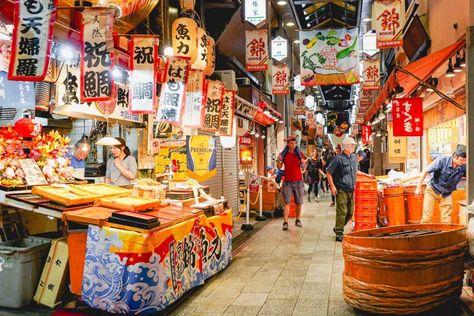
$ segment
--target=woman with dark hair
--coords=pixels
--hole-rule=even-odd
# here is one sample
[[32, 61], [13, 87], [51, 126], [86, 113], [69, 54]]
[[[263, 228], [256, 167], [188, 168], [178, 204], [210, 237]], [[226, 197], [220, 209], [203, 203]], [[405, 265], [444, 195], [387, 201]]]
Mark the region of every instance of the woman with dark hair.
[[112, 157], [107, 161], [106, 182], [117, 186], [121, 186], [128, 185], [132, 182], [130, 181], [135, 179], [137, 175], [137, 163], [135, 159], [131, 154], [130, 149], [126, 145], [125, 140], [121, 138], [116, 138], [120, 143], [120, 145], [116, 145], [111, 148]]

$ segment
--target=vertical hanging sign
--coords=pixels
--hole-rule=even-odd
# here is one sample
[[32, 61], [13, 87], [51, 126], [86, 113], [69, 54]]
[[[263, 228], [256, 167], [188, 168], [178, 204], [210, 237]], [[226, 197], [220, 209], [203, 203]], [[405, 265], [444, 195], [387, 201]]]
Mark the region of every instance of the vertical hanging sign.
[[376, 0], [374, 3], [374, 16], [373, 23], [375, 24], [377, 47], [379, 49], [398, 47], [403, 46], [403, 30], [405, 23], [405, 0]]
[[13, 31], [12, 50], [8, 74], [8, 80], [37, 81], [43, 81], [47, 73], [49, 62], [49, 57], [52, 41], [54, 23], [56, 19], [56, 12], [57, 0], [17, 0], [15, 3], [14, 26]]
[[223, 96], [222, 107], [220, 115], [220, 119], [219, 134], [221, 136], [231, 136], [232, 134], [235, 106], [235, 102], [236, 90], [224, 90]]
[[289, 93], [289, 75], [290, 73], [288, 65], [284, 64], [280, 64], [278, 65], [273, 65], [272, 68], [272, 94], [275, 95], [288, 95]]
[[114, 86], [112, 72], [113, 65], [112, 61], [113, 53], [113, 40], [112, 36], [113, 18], [113, 10], [95, 9], [85, 9], [83, 12], [83, 23], [81, 27], [81, 60], [80, 64], [81, 74], [81, 103], [97, 101], [103, 101], [110, 100], [113, 96], [113, 88]]
[[181, 120], [182, 109], [184, 105], [186, 88], [189, 73], [190, 63], [189, 58], [184, 58], [176, 57], [169, 60], [166, 69], [166, 76], [165, 83], [162, 85], [158, 109], [156, 117], [156, 121], [165, 122], [173, 124], [179, 124]]
[[172, 25], [172, 46], [174, 51], [174, 55], [180, 57], [190, 58], [190, 64], [192, 64], [196, 61], [198, 52], [198, 27], [196, 22], [192, 19], [184, 17], [180, 17], [175, 20]]
[[304, 93], [295, 93], [294, 100], [294, 115], [303, 115], [306, 113], [305, 104], [306, 97]]
[[246, 69], [253, 72], [260, 71], [267, 71], [268, 67], [268, 61], [269, 57], [268, 52], [268, 33], [266, 29], [260, 30], [246, 30]]
[[363, 144], [368, 144], [370, 143], [370, 139], [372, 135], [372, 127], [369, 125], [362, 125], [361, 128], [361, 132], [362, 140]]
[[381, 60], [378, 59], [374, 60], [365, 60], [363, 63], [363, 75], [364, 79], [363, 86], [363, 90], [375, 90], [380, 89], [380, 61]]
[[401, 98], [399, 99], [393, 99], [392, 102], [393, 124], [393, 128], [394, 136], [423, 136], [423, 98]]
[[284, 38], [280, 36], [277, 37], [271, 41], [271, 52], [272, 58], [278, 61], [281, 61], [287, 57], [288, 51], [288, 41]]
[[208, 38], [205, 30], [201, 28], [198, 28], [198, 49], [197, 56], [196, 60], [194, 64], [192, 64], [191, 69], [198, 70], [205, 70], [206, 66], [207, 66], [208, 52], [208, 43], [207, 38]]
[[184, 127], [197, 128], [201, 126], [201, 116], [203, 100], [204, 76], [203, 71], [197, 70], [190, 70], [189, 75], [186, 92], [186, 103], [182, 122]]
[[133, 35], [130, 41], [129, 49], [130, 63], [130, 75], [129, 94], [130, 112], [135, 113], [150, 114], [154, 113], [156, 98], [156, 82], [155, 69], [158, 59], [158, 38], [153, 36], [141, 35]]
[[266, 9], [267, 1], [265, 0], [245, 0], [245, 20], [254, 25], [257, 26], [262, 22], [266, 20]]
[[204, 98], [205, 102], [202, 113], [202, 125], [201, 129], [207, 131], [213, 132], [217, 132], [219, 128], [220, 115], [222, 103], [222, 98], [224, 87], [223, 83], [220, 81], [206, 80], [204, 86], [205, 95]]

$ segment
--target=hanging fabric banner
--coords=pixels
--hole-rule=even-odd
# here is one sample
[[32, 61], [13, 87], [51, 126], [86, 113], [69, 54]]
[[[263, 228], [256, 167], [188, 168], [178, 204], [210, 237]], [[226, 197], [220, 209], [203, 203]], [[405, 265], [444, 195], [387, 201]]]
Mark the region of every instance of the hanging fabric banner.
[[186, 92], [186, 103], [184, 112], [183, 117], [183, 126], [191, 128], [197, 128], [201, 126], [201, 118], [203, 99], [204, 77], [203, 71], [197, 70], [189, 70], [189, 77]]
[[188, 176], [200, 182], [205, 181], [213, 177], [217, 174], [217, 152], [215, 142], [215, 137], [200, 135], [198, 136], [187, 136], [187, 142], [186, 146], [187, 150], [187, 158]]
[[306, 97], [304, 93], [295, 93], [294, 98], [294, 115], [305, 115], [306, 111], [305, 104]]
[[196, 70], [205, 70], [206, 66], [207, 66], [208, 52], [208, 47], [206, 31], [202, 28], [198, 28], [198, 49], [197, 56], [196, 60], [194, 64], [192, 64], [191, 69]]
[[272, 94], [275, 95], [288, 95], [289, 93], [289, 79], [290, 73], [288, 65], [284, 64], [278, 64], [277, 66], [275, 63], [272, 67]]
[[260, 24], [262, 22], [266, 20], [266, 11], [267, 1], [265, 0], [245, 0], [244, 6], [245, 8], [245, 20], [252, 24], [256, 26]]
[[80, 63], [81, 71], [81, 84], [82, 88], [81, 95], [81, 102], [105, 101], [110, 100], [113, 96], [113, 78], [112, 74], [113, 66], [112, 60], [113, 56], [113, 39], [112, 35], [113, 19], [113, 10], [95, 9], [85, 9], [83, 12], [83, 23], [81, 27], [81, 59]]
[[306, 126], [311, 129], [316, 129], [317, 124], [316, 120], [315, 113], [314, 111], [309, 111], [307, 109], [305, 114], [306, 120]]
[[301, 84], [304, 86], [329, 85], [345, 85], [354, 84], [359, 82], [359, 59], [358, 54], [359, 50], [358, 39], [358, 27], [351, 29], [334, 29], [311, 31], [303, 31], [299, 32], [300, 46], [300, 64]]
[[54, 23], [56, 19], [56, 14], [57, 0], [38, 0], [34, 1], [28, 0], [16, 0], [15, 5], [14, 22], [12, 44], [12, 51], [9, 65], [8, 80], [35, 81], [43, 81], [47, 73], [51, 49]]
[[236, 90], [224, 90], [223, 96], [222, 107], [220, 115], [220, 119], [219, 134], [221, 136], [231, 136], [232, 134], [233, 125], [235, 108], [235, 102]]
[[405, 23], [405, 0], [376, 0], [374, 3], [374, 17], [372, 21], [376, 32], [376, 45], [378, 49], [401, 47], [403, 46], [403, 30]]
[[365, 60], [363, 63], [364, 68], [363, 73], [364, 80], [363, 83], [363, 90], [376, 90], [380, 89], [380, 61], [381, 60], [378, 59], [374, 60]]
[[129, 95], [130, 101], [130, 112], [135, 113], [150, 114], [154, 113], [156, 101], [156, 82], [155, 69], [157, 65], [158, 57], [158, 38], [154, 36], [142, 35], [133, 35], [129, 43], [129, 51], [130, 61], [129, 65], [130, 71], [130, 91]]
[[246, 67], [247, 71], [255, 72], [258, 71], [267, 71], [268, 67], [268, 62], [269, 58], [268, 51], [268, 33], [266, 29], [261, 29], [259, 30], [246, 30]]
[[392, 102], [393, 124], [393, 128], [394, 136], [423, 136], [423, 98], [401, 98], [399, 99], [393, 99]]
[[202, 123], [201, 130], [212, 132], [217, 132], [219, 129], [219, 125], [220, 115], [222, 104], [222, 98], [224, 89], [224, 85], [221, 81], [205, 80], [204, 87], [205, 94], [204, 99], [204, 105], [202, 111]]
[[184, 58], [176, 57], [169, 60], [166, 69], [166, 76], [165, 83], [162, 85], [158, 109], [156, 117], [156, 121], [165, 122], [173, 124], [179, 124], [181, 121], [182, 110], [184, 106], [187, 81], [189, 74], [190, 62], [189, 58]]
[[369, 144], [372, 134], [372, 127], [369, 125], [362, 125], [361, 128], [362, 143], [365, 144]]

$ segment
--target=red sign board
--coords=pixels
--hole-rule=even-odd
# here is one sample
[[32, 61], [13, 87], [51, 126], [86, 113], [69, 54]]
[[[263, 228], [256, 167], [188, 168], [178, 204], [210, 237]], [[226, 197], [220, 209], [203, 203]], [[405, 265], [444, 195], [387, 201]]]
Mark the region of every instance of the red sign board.
[[251, 145], [250, 144], [252, 143], [252, 139], [250, 137], [240, 136], [239, 137], [239, 144]]
[[362, 140], [363, 144], [367, 144], [370, 142], [370, 138], [372, 133], [372, 127], [369, 125], [362, 125], [361, 128], [361, 132]]
[[423, 136], [423, 109], [422, 98], [402, 98], [398, 99], [392, 99], [393, 123], [393, 136]]

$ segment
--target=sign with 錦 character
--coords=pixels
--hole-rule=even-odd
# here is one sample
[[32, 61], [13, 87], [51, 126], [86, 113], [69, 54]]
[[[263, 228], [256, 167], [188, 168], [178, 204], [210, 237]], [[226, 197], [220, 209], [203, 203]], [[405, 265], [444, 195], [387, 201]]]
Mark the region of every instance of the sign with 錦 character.
[[272, 68], [272, 94], [275, 95], [288, 95], [289, 93], [289, 79], [290, 73], [288, 65], [284, 64], [279, 64], [277, 65], [273, 65]]
[[183, 120], [182, 122], [184, 127], [197, 128], [201, 126], [201, 117], [203, 101], [204, 75], [203, 71], [199, 70], [190, 70], [189, 75], [186, 92], [185, 109], [184, 108]]
[[11, 55], [8, 74], [8, 80], [35, 81], [43, 81], [47, 73], [53, 34], [53, 28], [56, 17], [57, 0], [19, 0], [15, 2], [14, 23]]
[[206, 131], [215, 132], [219, 131], [220, 116], [222, 104], [222, 100], [224, 88], [224, 85], [221, 81], [205, 80], [204, 89], [205, 93], [204, 100], [204, 105], [202, 111], [202, 124], [201, 129]]
[[407, 137], [399, 137], [393, 136], [393, 128], [395, 123], [390, 122], [387, 124], [388, 132], [388, 141], [389, 163], [404, 163], [406, 159], [406, 143]]
[[423, 136], [423, 98], [402, 98], [398, 99], [392, 99], [392, 112], [394, 127], [393, 131], [395, 136]]
[[376, 33], [376, 44], [377, 48], [381, 49], [399, 47], [403, 47], [403, 30], [405, 23], [405, 0], [376, 0], [374, 3], [374, 16], [372, 20]]
[[381, 60], [378, 59], [374, 60], [365, 60], [363, 63], [363, 79], [364, 77], [363, 86], [363, 90], [376, 90], [380, 89], [380, 61]]
[[268, 62], [269, 58], [268, 51], [268, 33], [266, 29], [258, 29], [256, 30], [246, 30], [246, 67], [247, 71], [253, 72], [260, 71], [267, 71], [268, 67]]
[[252, 24], [256, 26], [260, 24], [262, 22], [266, 20], [266, 11], [267, 1], [265, 0], [245, 0], [244, 7], [245, 5], [245, 20]]
[[169, 60], [166, 69], [166, 77], [165, 82], [162, 86], [158, 109], [156, 117], [156, 121], [167, 122], [173, 124], [179, 124], [181, 121], [181, 115], [184, 104], [186, 88], [190, 64], [190, 60], [187, 58], [176, 57]]
[[317, 124], [315, 116], [315, 112], [313, 111], [309, 111], [307, 109], [305, 114], [306, 120], [306, 126], [311, 129], [316, 129]]
[[235, 106], [235, 102], [236, 90], [224, 90], [220, 117], [219, 136], [231, 136], [232, 134]]
[[142, 35], [133, 35], [130, 40], [129, 46], [130, 64], [129, 62], [130, 74], [129, 92], [130, 104], [130, 111], [133, 113], [137, 113], [150, 114], [154, 113], [156, 100], [156, 81], [155, 70], [158, 60], [158, 38], [154, 36]]
[[294, 110], [293, 114], [296, 115], [304, 115], [306, 111], [305, 105], [306, 97], [304, 93], [295, 93], [294, 98]]
[[299, 31], [300, 47], [300, 66], [301, 84], [304, 86], [329, 85], [347, 85], [359, 83], [359, 66], [360, 64], [358, 55], [359, 49], [359, 39], [358, 37], [359, 31], [358, 27], [351, 29], [332, 29], [308, 31]]
[[113, 19], [113, 11], [104, 9], [85, 9], [83, 12], [83, 23], [81, 29], [81, 60], [80, 64], [81, 70], [81, 102], [105, 101], [110, 100], [113, 96], [114, 83], [112, 74], [113, 66], [112, 60], [113, 56], [113, 39], [112, 35]]

